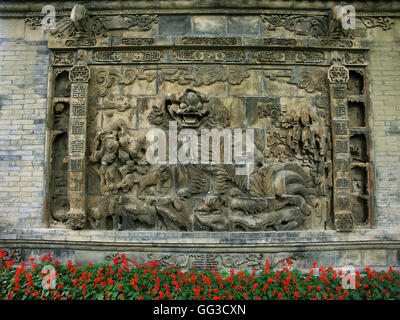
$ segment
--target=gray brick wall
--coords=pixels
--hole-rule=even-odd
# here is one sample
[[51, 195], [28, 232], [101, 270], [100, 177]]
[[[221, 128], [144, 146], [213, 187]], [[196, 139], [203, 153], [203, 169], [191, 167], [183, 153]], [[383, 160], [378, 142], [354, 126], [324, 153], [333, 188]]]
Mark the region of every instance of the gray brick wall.
[[3, 228], [6, 225], [37, 227], [43, 226], [43, 215], [45, 176], [45, 124], [47, 104], [47, 77], [49, 61], [49, 54], [46, 41], [26, 41], [21, 38], [0, 38], [0, 175], [0, 224]]
[[400, 19], [395, 19], [391, 29], [385, 31], [380, 28], [374, 28], [368, 31], [370, 39], [373, 39], [370, 55], [371, 102], [372, 120], [372, 135], [374, 150], [373, 158], [375, 167], [375, 194], [376, 198], [375, 221], [376, 228], [398, 228], [400, 225]]

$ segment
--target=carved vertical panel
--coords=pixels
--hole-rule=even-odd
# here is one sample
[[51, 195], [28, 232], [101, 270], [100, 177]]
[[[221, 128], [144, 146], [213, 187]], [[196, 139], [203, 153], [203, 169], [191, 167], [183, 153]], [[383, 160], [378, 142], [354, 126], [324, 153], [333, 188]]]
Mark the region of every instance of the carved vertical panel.
[[334, 212], [334, 223], [337, 231], [351, 231], [353, 228], [353, 218], [351, 210], [351, 199], [350, 195], [351, 189], [350, 149], [349, 130], [349, 122], [347, 106], [347, 96], [346, 85], [349, 80], [349, 72], [347, 68], [343, 66], [339, 58], [332, 58], [333, 62], [331, 66], [328, 70], [328, 75], [330, 90], [332, 122], [333, 155], [334, 187], [334, 198], [333, 202]]
[[68, 195], [70, 206], [70, 210], [68, 216], [68, 224], [70, 224], [72, 229], [79, 229], [83, 228], [86, 220], [86, 193], [85, 164], [86, 144], [87, 110], [87, 101], [88, 83], [90, 75], [89, 69], [87, 66], [87, 57], [86, 52], [82, 50], [78, 50], [76, 54], [76, 63], [72, 68], [70, 72], [71, 90], [71, 103], [69, 125], [69, 136], [68, 151], [69, 155], [68, 176]]

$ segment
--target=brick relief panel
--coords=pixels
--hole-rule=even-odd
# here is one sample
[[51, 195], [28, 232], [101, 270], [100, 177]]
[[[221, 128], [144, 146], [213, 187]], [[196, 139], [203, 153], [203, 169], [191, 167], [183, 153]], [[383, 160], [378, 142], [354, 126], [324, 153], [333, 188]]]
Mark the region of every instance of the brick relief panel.
[[[152, 230], [171, 231], [271, 231], [312, 229], [350, 231], [356, 226], [368, 226], [371, 222], [369, 136], [367, 114], [369, 109], [368, 92], [365, 81], [367, 57], [365, 51], [334, 51], [332, 47], [352, 47], [336, 42], [352, 38], [343, 34], [331, 36], [324, 17], [311, 27], [309, 19], [283, 16], [261, 16], [270, 29], [283, 28], [287, 31], [301, 32], [318, 39], [317, 48], [298, 47], [295, 39], [266, 38], [263, 47], [254, 48], [240, 45], [235, 37], [182, 37], [176, 46], [156, 46], [152, 38], [121, 38], [105, 44], [101, 39], [120, 24], [145, 30], [158, 21], [156, 17], [147, 19], [148, 25], [142, 25], [137, 17], [113, 18], [109, 20], [91, 18], [98, 28], [88, 28], [84, 22], [63, 20], [54, 35], [56, 49], [52, 56], [53, 111], [50, 198], [51, 224], [69, 225], [74, 229]], [[236, 158], [232, 161], [209, 163], [215, 154], [227, 161], [227, 151], [234, 153], [239, 144], [255, 156], [247, 175], [238, 174], [238, 168], [248, 168]], [[165, 147], [165, 158], [158, 147], [158, 163], [150, 161], [148, 156], [156, 141]], [[161, 132], [166, 140], [154, 140], [154, 135]], [[186, 141], [180, 138], [185, 133], [191, 133], [190, 139]], [[187, 142], [200, 142], [194, 150]], [[218, 145], [210, 143], [210, 137], [218, 141]], [[252, 139], [247, 140], [245, 134], [250, 132]]]

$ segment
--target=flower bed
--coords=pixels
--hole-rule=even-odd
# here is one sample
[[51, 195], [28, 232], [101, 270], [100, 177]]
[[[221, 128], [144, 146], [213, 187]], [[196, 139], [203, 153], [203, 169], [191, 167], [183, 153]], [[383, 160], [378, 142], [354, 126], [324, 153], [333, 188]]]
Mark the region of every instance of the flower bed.
[[133, 299], [150, 299], [159, 300], [163, 299], [194, 300], [200, 299], [227, 300], [339, 300], [380, 299], [400, 299], [400, 272], [391, 268], [386, 272], [379, 272], [366, 268], [361, 272], [356, 271], [352, 281], [346, 283], [355, 288], [345, 289], [346, 285], [342, 280], [346, 275], [340, 271], [336, 272], [332, 267], [321, 267], [316, 273], [312, 268], [307, 275], [292, 267], [290, 259], [282, 262], [282, 269], [274, 271], [270, 269], [270, 265], [267, 259], [264, 270], [255, 270], [251, 273], [244, 271], [233, 271], [201, 270], [196, 267], [184, 272], [172, 265], [162, 269], [156, 262], [140, 265], [128, 262], [123, 254], [111, 263], [75, 265], [69, 261], [66, 265], [62, 265], [50, 255], [45, 255], [37, 265], [33, 258], [16, 266], [12, 256], [3, 249], [0, 253], [0, 299], [15, 300], [35, 299], [56, 300], [72, 300]]

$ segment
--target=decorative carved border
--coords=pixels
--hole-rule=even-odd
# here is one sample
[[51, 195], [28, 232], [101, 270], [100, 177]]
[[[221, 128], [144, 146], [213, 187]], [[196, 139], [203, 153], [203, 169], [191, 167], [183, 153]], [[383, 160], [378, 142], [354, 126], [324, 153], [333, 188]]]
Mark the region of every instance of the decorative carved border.
[[69, 125], [69, 144], [68, 187], [68, 196], [70, 204], [70, 209], [67, 222], [73, 229], [81, 229], [84, 225], [86, 221], [86, 159], [85, 161], [87, 138], [87, 110], [88, 88], [88, 83], [90, 76], [90, 71], [87, 65], [87, 52], [79, 49], [76, 53], [76, 59], [77, 63], [72, 68], [70, 72], [71, 89]]
[[331, 66], [328, 70], [328, 76], [330, 91], [331, 108], [332, 136], [334, 152], [333, 153], [333, 173], [334, 177], [333, 181], [334, 191], [333, 193], [334, 219], [335, 226], [337, 231], [351, 231], [353, 228], [353, 219], [351, 209], [351, 200], [350, 196], [351, 190], [350, 156], [349, 123], [347, 104], [346, 100], [347, 96], [346, 85], [349, 79], [349, 70], [343, 65], [340, 58], [334, 58]]

